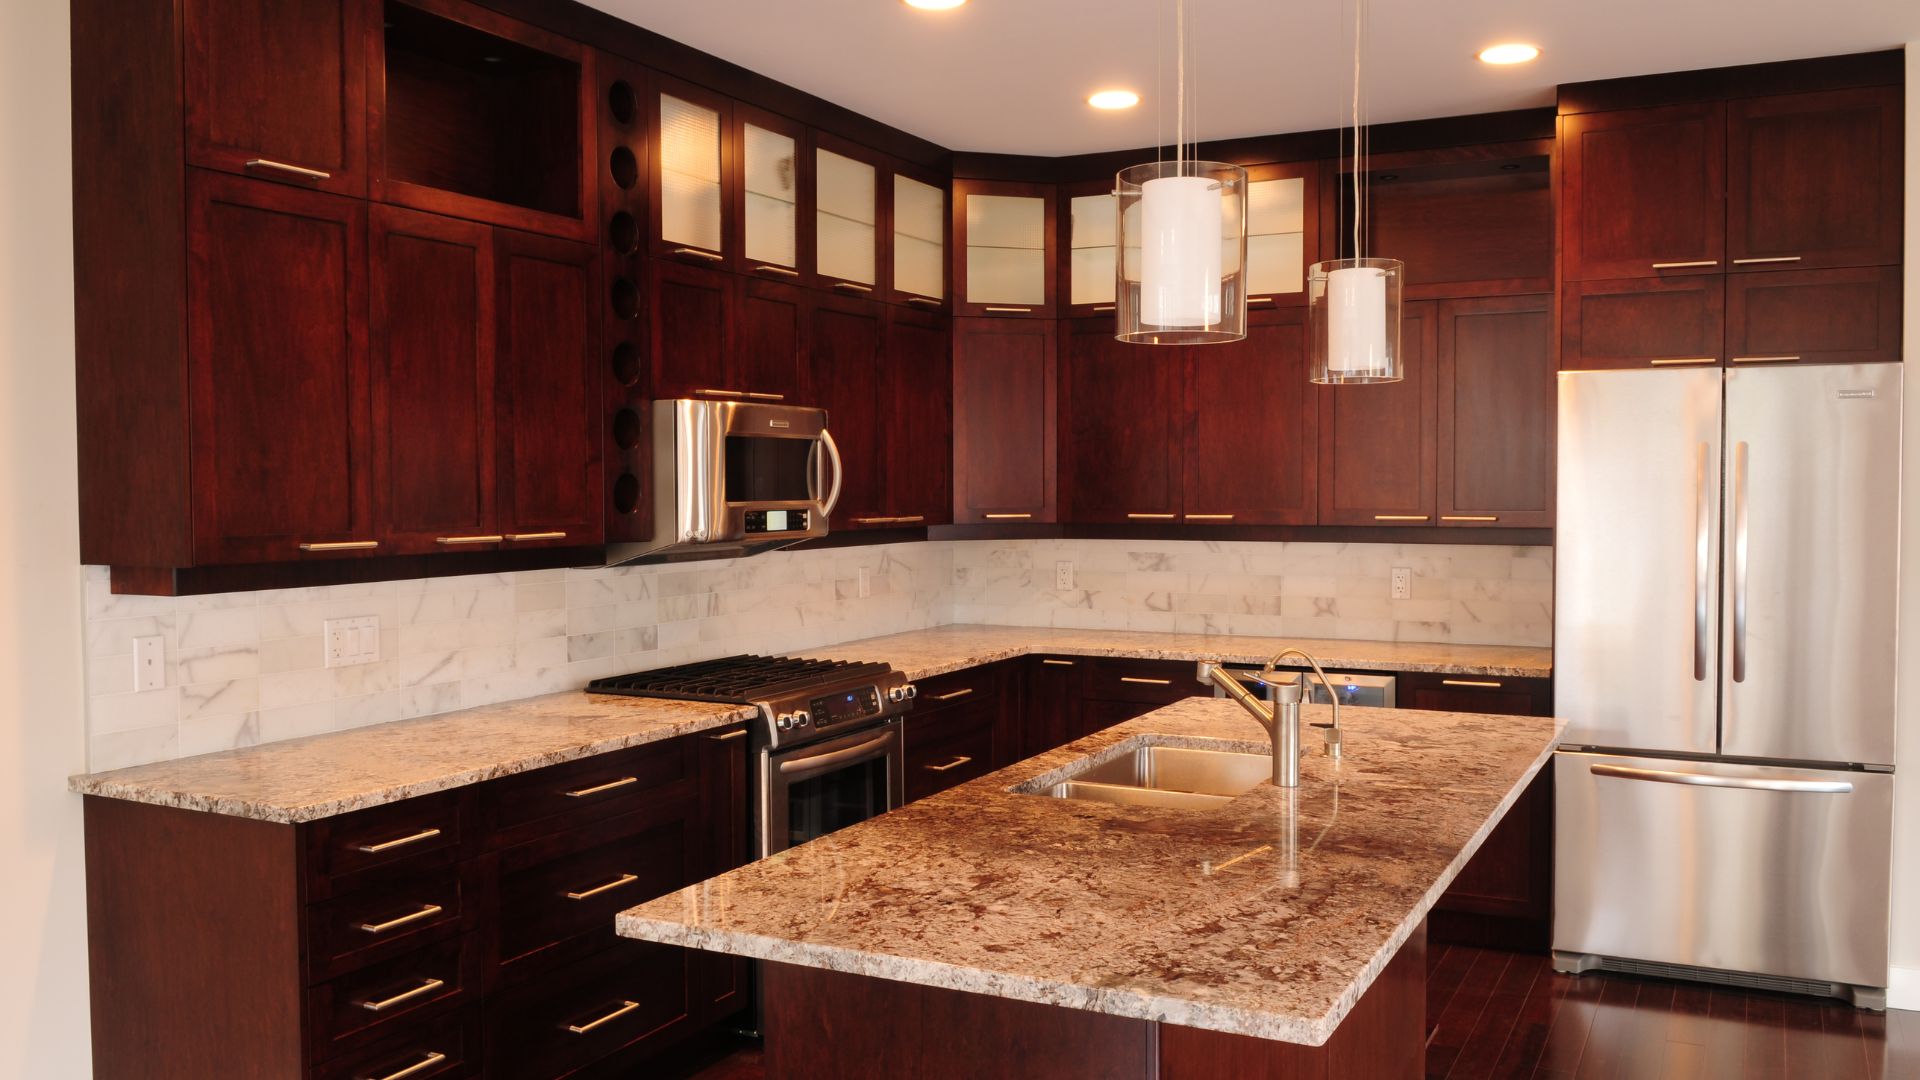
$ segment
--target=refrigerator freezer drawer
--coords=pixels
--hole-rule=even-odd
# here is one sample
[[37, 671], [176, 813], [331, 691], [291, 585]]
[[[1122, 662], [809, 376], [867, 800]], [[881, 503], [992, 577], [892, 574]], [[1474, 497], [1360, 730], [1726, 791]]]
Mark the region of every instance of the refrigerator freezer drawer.
[[1892, 775], [1603, 755], [1562, 751], [1557, 756], [1554, 950], [1876, 987], [1887, 985]]

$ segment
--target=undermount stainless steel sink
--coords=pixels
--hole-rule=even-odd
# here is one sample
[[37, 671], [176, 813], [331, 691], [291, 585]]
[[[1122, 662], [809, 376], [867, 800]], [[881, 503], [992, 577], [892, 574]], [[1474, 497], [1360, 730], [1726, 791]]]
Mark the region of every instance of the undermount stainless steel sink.
[[1109, 760], [1070, 772], [1065, 779], [1043, 788], [1025, 788], [1028, 793], [1122, 804], [1188, 809], [1204, 809], [1222, 805], [1271, 778], [1272, 763], [1268, 755], [1146, 744]]

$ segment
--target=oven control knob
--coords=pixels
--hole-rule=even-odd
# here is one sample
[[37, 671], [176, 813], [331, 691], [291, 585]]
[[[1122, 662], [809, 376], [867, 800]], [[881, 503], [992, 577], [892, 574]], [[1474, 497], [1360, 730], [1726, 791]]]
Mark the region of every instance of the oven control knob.
[[787, 731], [792, 729], [795, 725], [795, 720], [793, 716], [789, 714], [781, 714], [776, 718], [775, 725], [779, 731]]
[[793, 714], [794, 725], [796, 728], [809, 726], [811, 722], [810, 714], [804, 709]]

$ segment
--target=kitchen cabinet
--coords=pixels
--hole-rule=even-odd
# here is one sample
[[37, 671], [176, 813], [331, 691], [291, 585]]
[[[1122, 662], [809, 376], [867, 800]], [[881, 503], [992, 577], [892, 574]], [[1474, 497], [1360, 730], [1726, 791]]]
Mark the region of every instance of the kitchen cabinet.
[[1320, 394], [1319, 522], [1324, 525], [1420, 526], [1433, 524], [1437, 502], [1437, 314], [1435, 301], [1404, 303], [1401, 331], [1403, 380], [1392, 384], [1326, 387]]
[[799, 403], [801, 369], [807, 345], [806, 315], [813, 301], [807, 291], [774, 282], [742, 278], [722, 270], [657, 259], [651, 269], [651, 349], [654, 361], [653, 381], [656, 398], [709, 397], [746, 401]]
[[1178, 519], [1181, 506], [1182, 380], [1185, 349], [1145, 346], [1116, 341], [1111, 320], [1097, 317], [1072, 323], [1066, 331], [1062, 378], [1065, 501], [1069, 519], [1078, 522], [1170, 522]]
[[652, 100], [651, 142], [654, 152], [648, 163], [651, 177], [653, 217], [652, 242], [655, 254], [663, 258], [716, 267], [725, 265], [737, 241], [730, 234], [729, 204], [735, 193], [729, 132], [731, 102], [719, 94], [656, 75]]
[[1053, 185], [964, 179], [953, 181], [954, 282], [958, 293], [955, 313], [973, 316], [1013, 316], [1052, 319], [1056, 314], [1057, 195]]
[[891, 178], [891, 241], [892, 261], [888, 293], [888, 300], [932, 311], [945, 311], [950, 290], [947, 282], [949, 214], [946, 177], [894, 163]]
[[1248, 166], [1246, 291], [1251, 308], [1299, 306], [1306, 304], [1306, 268], [1319, 258], [1321, 225], [1320, 176], [1323, 167], [1318, 161]]
[[1066, 234], [1061, 245], [1067, 255], [1061, 262], [1063, 313], [1071, 317], [1108, 315], [1110, 322], [1116, 307], [1118, 233], [1117, 200], [1111, 179], [1063, 185], [1058, 193]]
[[347, 195], [366, 195], [366, 42], [372, 4], [334, 0], [189, 0], [181, 6], [186, 157], [189, 164]]
[[[1555, 265], [1555, 224], [1551, 180], [1552, 140], [1542, 139], [1471, 147], [1402, 152], [1370, 160], [1364, 234], [1369, 251], [1388, 254], [1404, 262], [1403, 295], [1408, 300], [1491, 296], [1551, 292]], [[1329, 223], [1338, 220], [1330, 246], [1351, 257], [1353, 199], [1332, 199], [1325, 207]], [[1336, 177], [1344, 192], [1351, 192], [1351, 172]]]
[[744, 278], [732, 286], [737, 292], [737, 315], [733, 321], [733, 337], [721, 386], [741, 388], [750, 400], [792, 404], [801, 403], [800, 375], [807, 349], [806, 322], [812, 296], [796, 286]]
[[1020, 749], [1009, 703], [1011, 664], [989, 664], [919, 681], [915, 707], [907, 716], [904, 729], [905, 795], [908, 802], [938, 793], [1020, 760]]
[[1553, 524], [1557, 387], [1550, 295], [1446, 300], [1437, 309], [1438, 522], [1442, 526], [1513, 527], [1549, 527]]
[[188, 181], [187, 338], [193, 561], [204, 564], [271, 562], [368, 554], [381, 545], [375, 516], [367, 338], [366, 204], [344, 198], [220, 173], [195, 172]]
[[1561, 117], [1560, 149], [1562, 164], [1560, 231], [1562, 277], [1566, 281], [1719, 273], [1724, 268], [1726, 243], [1726, 113], [1721, 103], [1692, 103], [1652, 108], [1570, 115]]
[[1247, 338], [1237, 343], [1184, 347], [1184, 439], [1181, 522], [1192, 524], [1305, 525], [1317, 521], [1318, 414], [1324, 390], [1310, 382], [1304, 308], [1294, 306], [1249, 312]]
[[1560, 367], [1569, 370], [1717, 364], [1723, 360], [1725, 275], [1690, 275], [1667, 280], [1648, 278], [1595, 281], [1566, 282], [1561, 289], [1561, 322]]
[[89, 931], [93, 959], [95, 1067], [105, 1075], [379, 1077], [424, 1064], [414, 1075], [562, 1075], [586, 1067], [631, 1071], [646, 1059], [745, 1006], [745, 965], [729, 958], [619, 939], [611, 931], [614, 911], [724, 871], [744, 859], [745, 751], [736, 728], [660, 742], [295, 826], [103, 798], [86, 799]]
[[1051, 522], [1057, 519], [1056, 455], [1057, 333], [1053, 320], [954, 319], [953, 374], [954, 520], [956, 524]]
[[1901, 262], [1902, 142], [1903, 109], [1897, 85], [1735, 100], [1727, 105], [1727, 261], [1731, 272], [1892, 265]]
[[1022, 662], [1022, 694], [1019, 713], [1020, 759], [1029, 758], [1072, 741], [1083, 734], [1085, 668], [1090, 662], [1087, 658], [1060, 656], [1028, 656]]
[[809, 133], [802, 124], [735, 102], [732, 107], [732, 144], [738, 174], [729, 211], [740, 244], [729, 263], [737, 273], [795, 284], [807, 284], [814, 222], [802, 213], [812, 202], [813, 169]]
[[814, 136], [815, 246], [814, 276], [822, 287], [857, 297], [873, 296], [880, 293], [885, 259], [886, 222], [881, 179], [884, 167], [879, 155], [860, 145], [820, 132]]
[[837, 443], [842, 470], [840, 499], [832, 514], [832, 529], [894, 525], [885, 496], [882, 455], [884, 432], [881, 398], [884, 385], [883, 350], [886, 338], [886, 307], [876, 300], [818, 294], [808, 310], [806, 401], [827, 410], [829, 427]]
[[1898, 362], [1901, 358], [1901, 268], [1897, 266], [1866, 267], [1728, 275], [1726, 279], [1725, 354], [1730, 364]]
[[946, 315], [896, 306], [887, 312], [883, 390], [884, 433], [883, 452], [886, 515], [896, 519], [888, 524], [911, 527], [945, 524], [952, 519], [952, 392], [951, 329]]

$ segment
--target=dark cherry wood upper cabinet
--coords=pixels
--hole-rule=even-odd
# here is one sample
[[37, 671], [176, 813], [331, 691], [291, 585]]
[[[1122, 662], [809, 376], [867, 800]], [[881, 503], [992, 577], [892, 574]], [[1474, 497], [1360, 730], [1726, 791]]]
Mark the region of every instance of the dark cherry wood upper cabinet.
[[1181, 408], [1183, 348], [1122, 343], [1114, 339], [1112, 320], [1096, 318], [1071, 322], [1066, 329], [1061, 397], [1065, 440], [1064, 484], [1065, 519], [1075, 522], [1172, 522], [1179, 518], [1184, 413]]
[[1436, 319], [1438, 342], [1438, 517], [1440, 526], [1552, 527], [1557, 390], [1550, 295], [1449, 300], [1440, 303]]
[[1561, 176], [1560, 231], [1562, 278], [1568, 281], [1710, 273], [1723, 271], [1726, 254], [1726, 143], [1725, 108], [1720, 102], [1562, 116], [1561, 121]]
[[[655, 397], [670, 398], [702, 395], [744, 398], [745, 388], [732, 386], [728, 362], [731, 349], [738, 284], [736, 277], [720, 270], [655, 259], [649, 273], [650, 301], [648, 305]], [[616, 303], [629, 303], [638, 314], [637, 294]]]
[[1733, 271], [1895, 264], [1901, 260], [1903, 117], [1900, 86], [1882, 86], [1734, 101], [1728, 105], [1728, 261]]
[[1641, 278], [1627, 280], [1566, 282], [1560, 294], [1561, 369], [1600, 369], [1717, 364], [1723, 357], [1723, 300], [1727, 275], [1686, 275], [1669, 280]]
[[366, 205], [359, 201], [216, 173], [194, 172], [188, 183], [188, 363], [195, 560], [204, 564], [273, 562], [333, 554], [364, 555], [376, 551], [367, 340]]
[[183, 94], [187, 160], [192, 164], [344, 194], [366, 195], [366, 42], [372, 6], [357, 0], [188, 0], [181, 5], [184, 28]]
[[812, 284], [814, 220], [812, 216], [814, 173], [810, 131], [798, 122], [735, 102], [730, 111], [729, 152], [735, 177], [727, 189], [730, 237], [737, 238], [727, 264], [740, 274], [791, 284]]
[[878, 297], [885, 296], [890, 245], [888, 213], [891, 195], [885, 158], [871, 149], [817, 130], [813, 135], [813, 279], [818, 286], [851, 297]]
[[498, 544], [494, 468], [495, 376], [493, 231], [484, 225], [378, 205], [372, 209], [369, 246], [376, 504], [385, 552], [403, 554]]
[[1246, 291], [1253, 308], [1303, 306], [1306, 302], [1306, 269], [1321, 256], [1323, 222], [1321, 184], [1325, 163], [1314, 161], [1249, 166]]
[[[1055, 273], [1059, 312], [1073, 318], [1103, 315], [1112, 321], [1116, 307], [1117, 198], [1112, 177], [1060, 185], [1057, 192], [1057, 248], [1061, 253]], [[1272, 202], [1278, 193], [1264, 188], [1260, 192]], [[1250, 236], [1250, 253], [1255, 245]]]
[[1185, 352], [1185, 441], [1182, 521], [1194, 524], [1314, 524], [1318, 513], [1317, 481], [1319, 389], [1309, 381], [1305, 311], [1298, 306], [1250, 313], [1247, 339], [1237, 343], [1187, 347]]
[[[1404, 261], [1404, 296], [1410, 300], [1549, 292], [1553, 287], [1555, 231], [1550, 176], [1552, 140], [1397, 154], [1372, 163], [1368, 176], [1366, 239], [1369, 250]], [[1343, 255], [1350, 257], [1352, 198], [1332, 200], [1348, 214], [1334, 238]], [[1351, 173], [1342, 175], [1338, 183], [1351, 184]]]
[[[733, 104], [726, 96], [655, 74], [650, 98], [651, 156], [645, 163], [633, 162], [633, 168], [647, 167], [652, 192], [651, 241], [655, 255], [700, 265], [725, 266], [738, 247], [737, 218], [732, 212], [738, 180], [734, 159], [735, 143], [729, 138]], [[629, 163], [622, 161], [613, 164], [616, 177]]]
[[963, 315], [1051, 318], [1057, 314], [1058, 250], [1057, 192], [1053, 185], [996, 181], [956, 179], [952, 191], [953, 282], [956, 313]]
[[816, 296], [809, 313], [806, 393], [809, 403], [828, 410], [828, 426], [836, 441], [843, 470], [839, 500], [831, 516], [833, 530], [891, 525], [886, 506], [881, 449], [883, 438], [881, 356], [885, 338], [886, 307], [875, 300], [827, 295]]
[[952, 515], [952, 405], [951, 330], [947, 316], [894, 306], [888, 312], [883, 362], [885, 366], [885, 508], [897, 526], [914, 527], [949, 523]]
[[1057, 517], [1056, 461], [1057, 333], [1054, 320], [954, 319], [953, 371], [954, 519], [956, 524], [1056, 521]]
[[1728, 275], [1726, 286], [1726, 355], [1732, 364], [1898, 362], [1901, 358], [1902, 330], [1901, 267], [1889, 266]]
[[499, 229], [495, 256], [499, 431], [499, 498], [501, 529], [509, 548], [594, 545], [603, 541], [598, 337], [596, 333], [596, 250], [589, 246]]
[[740, 281], [736, 287], [739, 292], [725, 385], [742, 391], [748, 400], [792, 404], [801, 403], [800, 379], [807, 347], [807, 318], [811, 297], [807, 291], [791, 285], [751, 279]]
[[1403, 304], [1401, 335], [1404, 377], [1396, 384], [1326, 387], [1320, 393], [1319, 525], [1413, 526], [1432, 525], [1436, 510], [1436, 315], [1434, 301]]
[[950, 179], [942, 173], [894, 160], [888, 162], [889, 264], [886, 275], [886, 300], [932, 312], [946, 312], [952, 293], [948, 253], [951, 247]]

